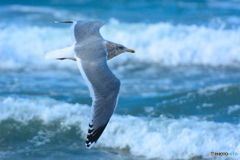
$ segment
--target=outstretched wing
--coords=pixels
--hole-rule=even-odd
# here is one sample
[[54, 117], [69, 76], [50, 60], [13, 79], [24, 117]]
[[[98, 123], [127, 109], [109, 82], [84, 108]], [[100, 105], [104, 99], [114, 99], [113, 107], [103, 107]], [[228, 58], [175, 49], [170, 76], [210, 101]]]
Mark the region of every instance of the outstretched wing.
[[93, 38], [102, 37], [99, 32], [99, 30], [105, 23], [106, 22], [98, 21], [87, 21], [82, 20], [78, 21], [72, 21], [54, 22], [55, 23], [73, 23], [73, 31], [74, 37], [77, 43], [79, 43], [83, 41], [85, 41], [89, 38]]
[[91, 61], [85, 61], [78, 58], [77, 59], [78, 65], [82, 75], [85, 80], [87, 81], [89, 90], [93, 101], [92, 104], [92, 109], [87, 138], [86, 145], [87, 148], [91, 148], [94, 143], [98, 140], [104, 130], [110, 119], [116, 107], [118, 99], [118, 96], [120, 88], [120, 81], [111, 71], [108, 67], [106, 60], [106, 57], [102, 57]]

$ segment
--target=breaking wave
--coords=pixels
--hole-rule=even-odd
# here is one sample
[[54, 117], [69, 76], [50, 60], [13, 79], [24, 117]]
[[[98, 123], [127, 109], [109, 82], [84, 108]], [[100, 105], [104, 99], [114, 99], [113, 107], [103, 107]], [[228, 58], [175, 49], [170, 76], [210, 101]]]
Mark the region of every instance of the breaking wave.
[[[145, 63], [170, 66], [183, 65], [235, 66], [239, 66], [240, 58], [240, 29], [216, 29], [202, 26], [190, 25], [173, 25], [169, 23], [157, 23], [153, 24], [137, 23], [121, 23], [115, 19], [111, 19], [100, 31], [105, 39], [123, 44], [129, 48], [135, 49], [136, 53], [132, 54], [126, 53], [113, 60], [109, 61], [110, 65], [118, 63], [125, 63], [131, 61], [137, 61]], [[36, 26], [29, 26], [7, 25], [1, 22], [0, 26], [1, 30], [0, 35], [0, 69], [36, 68], [45, 69], [51, 66], [59, 68], [69, 67], [72, 68], [72, 63], [68, 61], [62, 62], [48, 61], [44, 59], [44, 56], [47, 51], [63, 48], [72, 45], [70, 26], [65, 28], [42, 27]]]
[[[120, 115], [114, 114], [104, 132], [95, 147], [99, 148], [106, 147], [116, 149], [128, 149], [133, 156], [143, 156], [147, 158], [174, 159], [187, 159], [197, 157], [209, 158], [211, 152], [235, 152], [240, 153], [239, 137], [240, 135], [240, 126], [227, 123], [219, 123], [207, 121], [202, 121], [195, 117], [188, 118], [172, 119], [162, 116], [153, 118], [139, 117], [128, 115]], [[66, 143], [64, 139], [72, 139], [77, 142], [85, 139], [87, 132], [88, 121], [90, 113], [90, 106], [79, 104], [72, 104], [54, 100], [49, 98], [42, 98], [28, 99], [20, 98], [2, 97], [0, 100], [1, 109], [0, 107], [0, 128], [7, 127], [10, 133], [0, 132], [2, 138], [1, 143], [6, 144], [10, 143], [15, 140], [19, 142], [19, 137], [26, 137], [28, 145], [33, 145], [37, 146], [53, 144], [57, 142], [53, 139], [60, 139], [57, 143]], [[66, 134], [65, 133], [75, 127], [74, 133]], [[41, 122], [42, 127], [37, 127], [37, 122]], [[84, 146], [84, 143], [79, 144]], [[19, 136], [23, 134], [25, 136]]]

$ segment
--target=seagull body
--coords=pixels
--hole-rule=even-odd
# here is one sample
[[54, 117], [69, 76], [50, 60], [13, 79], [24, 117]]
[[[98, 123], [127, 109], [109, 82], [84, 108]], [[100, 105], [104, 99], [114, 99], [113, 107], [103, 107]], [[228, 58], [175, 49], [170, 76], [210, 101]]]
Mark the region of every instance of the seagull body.
[[111, 59], [116, 56], [124, 52], [129, 52], [134, 53], [135, 51], [127, 48], [123, 45], [104, 40], [100, 34], [99, 29], [106, 23], [99, 21], [66, 21], [62, 22], [54, 22], [57, 23], [73, 23], [73, 32], [76, 43], [73, 46], [58, 50], [50, 52], [48, 52], [45, 56], [46, 59], [56, 59], [61, 60], [68, 59], [76, 61], [82, 75], [87, 84], [90, 91], [90, 95], [92, 98], [92, 108], [89, 125], [86, 143], [86, 147], [90, 149], [94, 145], [101, 135], [108, 123], [117, 105], [118, 98], [120, 87], [120, 80], [112, 73], [107, 64], [107, 60]]

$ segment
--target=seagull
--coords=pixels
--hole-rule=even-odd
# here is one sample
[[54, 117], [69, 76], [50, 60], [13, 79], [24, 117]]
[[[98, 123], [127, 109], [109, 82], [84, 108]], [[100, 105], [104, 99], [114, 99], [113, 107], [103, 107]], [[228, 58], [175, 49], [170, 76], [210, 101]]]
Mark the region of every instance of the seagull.
[[134, 49], [129, 49], [123, 45], [104, 40], [99, 31], [100, 29], [105, 23], [101, 21], [94, 21], [80, 20], [78, 21], [74, 21], [52, 22], [55, 23], [73, 23], [72, 27], [75, 43], [70, 47], [53, 51], [46, 53], [45, 58], [48, 59], [53, 59], [62, 60], [69, 59], [77, 62], [78, 67], [83, 78], [87, 83], [92, 99], [91, 113], [90, 118], [87, 137], [85, 145], [89, 149], [95, 144], [103, 132], [107, 125], [117, 105], [118, 101], [120, 86], [120, 81], [112, 72], [109, 68], [106, 61], [111, 59], [122, 53], [126, 52], [135, 53]]

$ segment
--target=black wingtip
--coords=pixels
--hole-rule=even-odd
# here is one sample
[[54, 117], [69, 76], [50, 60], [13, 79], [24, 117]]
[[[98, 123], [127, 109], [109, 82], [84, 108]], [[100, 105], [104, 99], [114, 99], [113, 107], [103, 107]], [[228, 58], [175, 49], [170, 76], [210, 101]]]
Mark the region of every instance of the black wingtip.
[[86, 143], [86, 148], [90, 149], [97, 141], [103, 132], [107, 125], [107, 122], [106, 125], [103, 126], [96, 129], [97, 130], [92, 129], [93, 125], [90, 126], [92, 127], [88, 129], [88, 133], [86, 142], [85, 145]]
[[56, 21], [53, 21], [53, 23], [73, 23], [73, 21], [64, 21], [60, 22]]
[[91, 149], [91, 148], [95, 143], [96, 142], [91, 143], [90, 141], [86, 141], [86, 143], [85, 144], [87, 149]]

